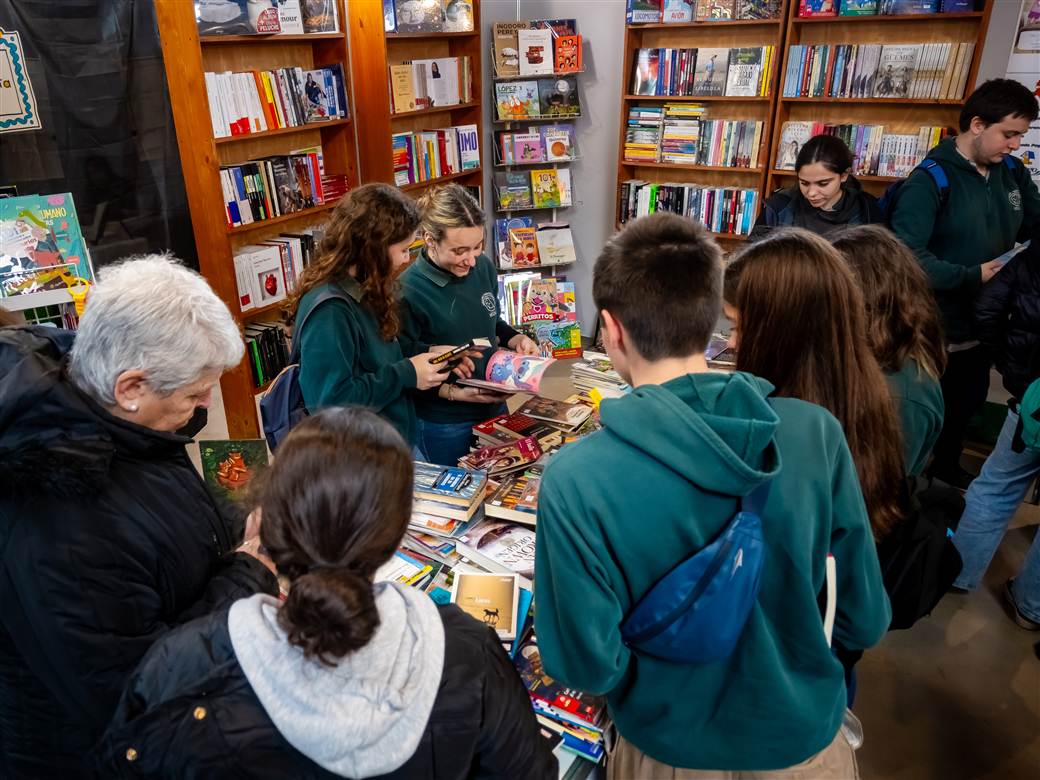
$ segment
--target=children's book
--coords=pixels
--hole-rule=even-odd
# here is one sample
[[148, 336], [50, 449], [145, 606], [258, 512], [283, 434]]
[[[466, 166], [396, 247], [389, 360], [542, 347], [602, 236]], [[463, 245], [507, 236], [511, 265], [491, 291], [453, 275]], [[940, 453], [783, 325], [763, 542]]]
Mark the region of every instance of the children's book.
[[777, 152], [776, 165], [777, 169], [786, 170], [794, 170], [797, 157], [802, 147], [812, 136], [812, 122], [785, 122], [783, 126]]
[[697, 0], [696, 18], [699, 20], [710, 21], [730, 21], [734, 19], [735, 4], [735, 0]]
[[677, 23], [693, 21], [695, 0], [664, 0], [663, 7], [662, 21], [665, 23]]
[[913, 81], [918, 57], [921, 49], [920, 45], [883, 45], [875, 77], [873, 97], [902, 99], [907, 97]]
[[545, 29], [523, 29], [517, 31], [519, 59], [519, 72], [520, 76], [531, 75], [549, 75], [553, 73], [554, 62], [553, 55], [553, 40], [552, 31]]
[[627, 0], [626, 16], [626, 20], [628, 24], [647, 23], [661, 23], [663, 10], [662, 0]]
[[572, 75], [556, 78], [537, 81], [538, 89], [538, 97], [541, 116], [579, 116], [581, 112], [576, 80]]
[[535, 228], [528, 226], [515, 226], [508, 229], [509, 250], [511, 261], [511, 267], [515, 269], [535, 267], [541, 264], [540, 254], [538, 248]]
[[517, 616], [519, 600], [519, 581], [516, 574], [456, 572], [452, 585], [451, 599], [460, 609], [494, 630], [502, 640], [513, 640], [517, 632]]
[[578, 35], [559, 36], [555, 42], [555, 72], [561, 73], [579, 72], [582, 68], [582, 37]]
[[281, 32], [280, 18], [277, 0], [195, 0], [195, 16], [199, 35], [208, 36], [275, 34]]
[[530, 81], [516, 81], [495, 83], [496, 107], [497, 119], [502, 120], [521, 120], [539, 116], [541, 111], [539, 88], [540, 82]]
[[535, 234], [538, 254], [543, 265], [562, 265], [576, 262], [576, 256], [571, 228], [567, 223], [547, 223], [539, 226]]
[[697, 96], [722, 96], [725, 91], [728, 69], [730, 48], [699, 48], [697, 52], [694, 79], [693, 94]]
[[577, 19], [569, 18], [571, 19], [541, 19], [532, 21], [530, 26], [540, 29], [546, 29], [551, 31], [554, 40], [567, 36], [573, 36], [577, 34]]
[[533, 204], [529, 175], [524, 171], [507, 171], [503, 172], [496, 172], [494, 177], [497, 199], [500, 208], [504, 210], [531, 208]]
[[501, 268], [512, 268], [512, 257], [510, 251], [510, 241], [509, 232], [510, 228], [533, 228], [533, 219], [529, 216], [508, 218], [500, 218], [495, 220], [495, 232], [496, 254]]
[[473, 0], [442, 0], [444, 7], [444, 32], [471, 32], [474, 28]]
[[561, 206], [560, 189], [556, 169], [534, 169], [530, 171], [533, 203], [535, 208], [555, 208]]
[[571, 176], [571, 171], [567, 168], [562, 168], [557, 170], [557, 183], [559, 188], [561, 207], [570, 207], [573, 203], [572, 197]]
[[542, 378], [549, 366], [555, 361], [551, 359], [524, 355], [508, 350], [497, 350], [487, 361], [483, 380], [474, 378], [459, 380], [459, 384], [473, 386], [505, 393], [526, 392], [535, 393], [539, 391]]
[[799, 0], [798, 17], [836, 16], [835, 0]]
[[495, 75], [499, 77], [511, 77], [519, 75], [520, 60], [518, 46], [518, 30], [530, 28], [530, 23], [526, 21], [510, 21], [508, 22], [495, 22], [493, 26], [493, 34], [495, 61]]
[[575, 282], [557, 281], [557, 308], [556, 315], [557, 321], [573, 322], [577, 322], [576, 297]]
[[522, 323], [541, 321], [554, 321], [555, 317], [557, 288], [555, 279], [535, 279], [529, 287], [523, 305], [521, 319]]
[[764, 51], [762, 47], [750, 47], [731, 49], [728, 70], [728, 75], [725, 94], [729, 96], [756, 96], [759, 92], [761, 72], [764, 56]]
[[545, 160], [551, 162], [574, 160], [575, 155], [574, 144], [574, 125], [564, 124], [562, 125], [545, 125], [540, 129], [541, 143], [545, 153]]
[[513, 137], [513, 159], [516, 164], [544, 162], [546, 158], [541, 133], [537, 132], [530, 133], [516, 133]]
[[559, 359], [568, 359], [581, 357], [583, 353], [580, 328], [577, 321], [538, 322], [533, 324], [535, 339], [538, 344], [543, 356]]
[[244, 495], [246, 487], [257, 474], [269, 465], [269, 454], [266, 441], [262, 439], [254, 440], [204, 440], [198, 442], [204, 482], [214, 496], [228, 500], [233, 500]]
[[51, 195], [29, 195], [0, 198], [0, 297], [23, 295], [51, 290], [66, 290], [76, 277], [92, 282], [93, 275], [71, 192]]

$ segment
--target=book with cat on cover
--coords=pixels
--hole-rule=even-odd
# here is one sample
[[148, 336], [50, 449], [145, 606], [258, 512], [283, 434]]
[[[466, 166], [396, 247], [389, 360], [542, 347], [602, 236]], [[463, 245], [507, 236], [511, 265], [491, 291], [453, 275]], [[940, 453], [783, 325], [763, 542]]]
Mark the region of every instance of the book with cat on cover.
[[452, 584], [451, 601], [457, 605], [460, 609], [495, 630], [501, 640], [512, 640], [516, 636], [519, 587], [519, 580], [516, 574], [465, 572], [456, 572]]

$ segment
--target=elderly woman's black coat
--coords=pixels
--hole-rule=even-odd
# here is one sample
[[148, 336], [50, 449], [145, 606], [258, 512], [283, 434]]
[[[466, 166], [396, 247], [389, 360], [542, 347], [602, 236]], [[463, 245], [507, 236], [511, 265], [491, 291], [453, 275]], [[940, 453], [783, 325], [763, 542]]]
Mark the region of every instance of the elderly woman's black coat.
[[186, 437], [157, 432], [114, 418], [64, 378], [63, 361], [72, 343], [72, 334], [45, 328], [0, 328], [0, 777], [80, 777], [84, 758], [111, 718], [125, 681], [150, 645], [170, 628], [260, 590], [276, 593], [275, 577], [253, 557], [232, 553], [238, 543], [230, 523], [222, 516], [185, 452]]

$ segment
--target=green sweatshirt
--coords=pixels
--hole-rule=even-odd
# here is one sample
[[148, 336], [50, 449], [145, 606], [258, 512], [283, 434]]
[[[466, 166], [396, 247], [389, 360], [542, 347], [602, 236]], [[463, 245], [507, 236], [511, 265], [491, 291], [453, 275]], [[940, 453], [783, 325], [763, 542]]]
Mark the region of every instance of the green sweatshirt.
[[[833, 637], [849, 649], [866, 649], [880, 640], [890, 623], [890, 609], [856, 472], [839, 423], [823, 408], [792, 398], [765, 399], [772, 385], [747, 373], [683, 375], [662, 385], [642, 386], [626, 397], [601, 403], [603, 430], [564, 448], [548, 465], [540, 493], [536, 555], [536, 632], [546, 673], [569, 687], [606, 696], [619, 733], [652, 758], [675, 767], [727, 770], [767, 770], [793, 766], [825, 748], [837, 733], [847, 703], [842, 667], [827, 645], [817, 598], [824, 589], [826, 555], [836, 555], [838, 607]], [[773, 480], [762, 518], [766, 549], [760, 594], [732, 656], [723, 663], [683, 665], [638, 655], [622, 643], [619, 627], [639, 597], [682, 559], [711, 542], [736, 512], [736, 500], [767, 479]]]
[[[416, 374], [411, 362], [404, 357], [397, 339], [388, 342], [382, 338], [377, 320], [368, 307], [361, 303], [361, 290], [355, 279], [349, 277], [339, 284], [352, 300], [333, 299], [323, 302], [308, 319], [299, 337], [301, 346], [299, 383], [308, 410], [313, 411], [330, 406], [357, 405], [370, 408], [392, 423], [411, 446], [417, 441], [417, 428], [412, 400], [405, 390], [416, 387]], [[297, 321], [302, 321], [318, 294], [333, 285], [318, 286], [303, 296], [297, 314]]]
[[[518, 333], [500, 318], [497, 272], [490, 260], [482, 254], [466, 277], [458, 277], [438, 267], [428, 258], [424, 249], [401, 276], [402, 304], [402, 344], [406, 354], [419, 354], [436, 345], [460, 346], [471, 339], [486, 338], [491, 344], [504, 346]], [[451, 401], [439, 397], [436, 390], [415, 393], [416, 412], [420, 418], [436, 423], [477, 422], [493, 416], [499, 404], [481, 404]], [[483, 368], [484, 361], [478, 361], [478, 368]]]
[[942, 427], [944, 415], [944, 402], [939, 382], [924, 372], [915, 360], [909, 359], [898, 372], [885, 372], [890, 393], [897, 406], [901, 427], [907, 474], [916, 476], [923, 472]]
[[957, 150], [952, 138], [934, 147], [926, 157], [940, 162], [949, 182], [948, 198], [945, 208], [940, 209], [939, 191], [930, 174], [920, 170], [914, 171], [899, 191], [891, 218], [891, 228], [914, 252], [929, 278], [943, 317], [947, 340], [951, 343], [964, 343], [977, 338], [974, 316], [974, 301], [981, 285], [980, 265], [997, 257], [1012, 248], [1015, 242], [1029, 237], [1032, 226], [1040, 217], [1040, 194], [1021, 163], [1017, 163], [1013, 173], [1003, 162], [989, 166], [988, 178], [981, 175]]

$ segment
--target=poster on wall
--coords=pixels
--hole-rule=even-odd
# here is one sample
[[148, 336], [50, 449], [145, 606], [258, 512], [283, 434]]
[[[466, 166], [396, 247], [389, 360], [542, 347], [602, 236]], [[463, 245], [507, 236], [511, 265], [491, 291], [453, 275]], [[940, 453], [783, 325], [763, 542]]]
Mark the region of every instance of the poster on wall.
[[[1020, 82], [1033, 92], [1040, 100], [1040, 0], [1023, 0], [1013, 47], [1009, 60], [1007, 77]], [[1035, 182], [1040, 186], [1040, 118], [1031, 124], [1029, 129], [1023, 137], [1019, 150], [1015, 153], [1025, 164]]]
[[19, 34], [13, 31], [0, 30], [0, 132], [15, 132], [39, 129], [41, 126], [34, 93], [26, 66]]

